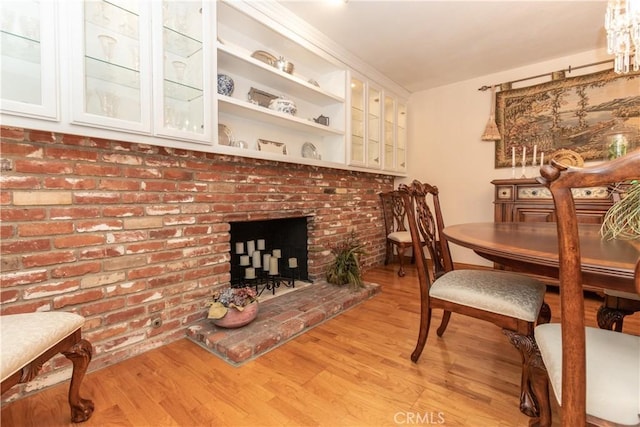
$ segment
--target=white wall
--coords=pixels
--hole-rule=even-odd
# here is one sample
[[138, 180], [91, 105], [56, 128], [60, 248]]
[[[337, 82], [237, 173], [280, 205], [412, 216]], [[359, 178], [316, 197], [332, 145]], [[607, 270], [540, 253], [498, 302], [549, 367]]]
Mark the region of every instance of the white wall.
[[[489, 75], [412, 94], [409, 101], [408, 148], [408, 178], [396, 180], [396, 184], [409, 183], [415, 179], [438, 186], [446, 224], [493, 221], [493, 186], [490, 182], [494, 179], [511, 178], [511, 168], [494, 169], [494, 143], [480, 140], [490, 114], [491, 91], [478, 91], [479, 87], [511, 81], [610, 59], [604, 48]], [[483, 265], [491, 265], [470, 250], [451, 244], [452, 254], [455, 262]], [[612, 67], [611, 63], [600, 66], [584, 68], [567, 73], [567, 78]], [[549, 81], [550, 76], [513, 84], [514, 88], [529, 86], [538, 83]]]

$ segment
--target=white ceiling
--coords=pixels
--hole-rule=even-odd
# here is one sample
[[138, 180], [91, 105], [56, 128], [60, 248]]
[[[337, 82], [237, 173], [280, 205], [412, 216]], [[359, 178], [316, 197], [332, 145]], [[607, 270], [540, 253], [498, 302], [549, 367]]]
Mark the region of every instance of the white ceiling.
[[525, 1], [517, 0], [487, 1], [483, 0], [465, 1], [404, 0], [388, 1], [366, 0], [350, 0], [346, 3], [326, 0], [278, 0], [281, 4], [349, 51], [410, 92], [414, 92], [578, 53], [606, 47], [606, 35], [603, 27], [606, 0]]

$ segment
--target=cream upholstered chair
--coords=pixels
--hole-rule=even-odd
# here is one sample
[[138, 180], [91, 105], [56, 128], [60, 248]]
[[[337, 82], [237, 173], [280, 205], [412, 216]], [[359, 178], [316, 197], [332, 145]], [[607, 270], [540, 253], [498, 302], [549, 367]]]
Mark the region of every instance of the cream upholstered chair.
[[[561, 322], [536, 326], [535, 337], [555, 395], [562, 408], [562, 426], [583, 426], [587, 422], [599, 425], [640, 425], [640, 336], [589, 327], [585, 328], [580, 243], [575, 207], [571, 188], [598, 186], [640, 178], [640, 149], [617, 159], [584, 169], [568, 167], [554, 162], [541, 168], [540, 182], [548, 186], [553, 196], [556, 211], [559, 249], [561, 316]], [[538, 396], [542, 408], [541, 425], [551, 425], [549, 396]], [[636, 291], [640, 293], [640, 261], [635, 270]]]
[[597, 314], [597, 320], [599, 328], [614, 330], [618, 332], [622, 332], [624, 317], [640, 311], [640, 296], [635, 294], [608, 289], [604, 291], [604, 299], [603, 303], [599, 308]]
[[[444, 309], [442, 322], [437, 331], [438, 336], [443, 336], [452, 312], [490, 322], [503, 329], [504, 333], [521, 354], [523, 365], [521, 380], [520, 411], [530, 416], [538, 416], [539, 410], [535, 401], [529, 375], [525, 368], [535, 346], [533, 334], [536, 321], [549, 322], [550, 310], [544, 299], [546, 288], [544, 284], [528, 276], [509, 272], [486, 270], [454, 270], [448, 244], [441, 234], [444, 225], [439, 202], [439, 192], [435, 186], [414, 181], [411, 186], [401, 185], [400, 189], [407, 211], [408, 220], [419, 279], [421, 299], [421, 312], [418, 341], [411, 357], [414, 362], [418, 360], [426, 344], [433, 309]], [[421, 241], [426, 245], [431, 259], [427, 261]], [[433, 206], [434, 216], [429, 205]]]
[[71, 379], [68, 398], [71, 410], [71, 422], [84, 422], [92, 415], [94, 408], [93, 401], [79, 397], [79, 389], [92, 355], [91, 343], [81, 337], [81, 329], [85, 320], [81, 315], [64, 312], [37, 312], [0, 316], [0, 364], [1, 390], [3, 394], [16, 384], [30, 381], [38, 374], [43, 364], [58, 353], [64, 354], [73, 363], [73, 371]]
[[396, 190], [380, 193], [385, 227], [386, 243], [385, 266], [393, 259], [394, 247], [397, 252], [400, 266], [397, 275], [401, 277], [405, 276], [404, 264], [405, 254], [406, 250], [411, 247], [411, 237], [410, 233], [406, 228], [406, 211], [403, 203], [401, 194]]

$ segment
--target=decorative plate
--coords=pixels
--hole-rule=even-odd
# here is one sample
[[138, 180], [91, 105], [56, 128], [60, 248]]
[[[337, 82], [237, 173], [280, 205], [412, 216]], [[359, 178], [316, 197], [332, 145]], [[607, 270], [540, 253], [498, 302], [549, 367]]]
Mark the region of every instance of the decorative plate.
[[571, 150], [565, 149], [559, 149], [551, 155], [551, 159], [566, 166], [570, 166], [581, 167], [584, 165], [584, 161], [582, 157], [576, 152]]
[[230, 128], [223, 124], [218, 124], [218, 141], [219, 145], [222, 145], [231, 146], [233, 142], [233, 136], [232, 132]]
[[318, 153], [316, 148], [313, 144], [309, 142], [305, 142], [302, 147], [302, 157], [307, 158], [318, 159]]
[[287, 155], [287, 148], [285, 143], [278, 142], [261, 139], [258, 139], [257, 148], [258, 146], [258, 151], [262, 151]]
[[251, 56], [252, 57], [271, 66], [275, 66], [278, 59], [273, 55], [268, 52], [262, 50], [258, 50], [254, 52], [253, 52]]

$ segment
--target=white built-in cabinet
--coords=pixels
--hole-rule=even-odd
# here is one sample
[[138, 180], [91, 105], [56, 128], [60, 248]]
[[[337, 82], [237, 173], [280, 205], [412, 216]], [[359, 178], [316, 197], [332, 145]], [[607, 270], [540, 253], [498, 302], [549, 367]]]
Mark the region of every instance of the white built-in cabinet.
[[[406, 142], [406, 105], [370, 79], [359, 77], [302, 23], [279, 19], [279, 6], [276, 2], [165, 0], [104, 0], [55, 2], [48, 0], [6, 0], [0, 3], [2, 45], [0, 51], [2, 63], [1, 110], [3, 124], [52, 131], [251, 157], [358, 170], [369, 170], [400, 175], [405, 174]], [[215, 82], [220, 74], [233, 80], [233, 92], [219, 94]], [[295, 111], [281, 111], [268, 107], [270, 98], [283, 99], [295, 105]], [[292, 63], [294, 68], [289, 73], [268, 57]]]
[[0, 88], [2, 97], [0, 106], [3, 113], [19, 115], [44, 120], [59, 120], [58, 85], [58, 68], [57, 45], [58, 37], [55, 17], [57, 12], [55, 3], [50, 1], [4, 0], [0, 4], [0, 31], [1, 37], [0, 56], [1, 72], [0, 76], [1, 84]]
[[173, 1], [103, 0], [87, 2], [75, 2], [71, 7], [73, 26], [72, 72], [73, 114], [71, 123], [204, 142], [210, 141], [213, 122], [211, 103], [206, 101], [214, 95], [210, 77], [212, 70], [210, 56], [206, 52], [211, 43], [209, 3], [188, 1]]
[[349, 146], [349, 164], [353, 166], [363, 166], [370, 169], [379, 169], [385, 171], [406, 173], [406, 142], [407, 136], [406, 127], [407, 111], [406, 104], [393, 95], [387, 93], [374, 83], [352, 73], [350, 86], [351, 90], [350, 98], [351, 128]]

